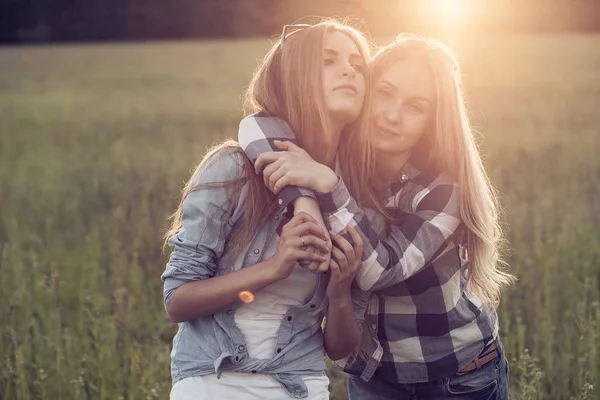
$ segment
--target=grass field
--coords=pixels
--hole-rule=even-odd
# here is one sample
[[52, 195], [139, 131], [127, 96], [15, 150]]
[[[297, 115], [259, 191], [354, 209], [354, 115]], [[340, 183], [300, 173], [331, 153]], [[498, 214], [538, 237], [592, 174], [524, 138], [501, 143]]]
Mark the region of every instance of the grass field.
[[[169, 354], [174, 327], [164, 316], [160, 277], [167, 257], [161, 253], [161, 236], [184, 183], [208, 146], [223, 137], [235, 136], [241, 113], [240, 96], [259, 58], [269, 46], [265, 40], [0, 48], [0, 399], [165, 399], [170, 389]], [[513, 399], [597, 399], [600, 381], [600, 36], [504, 36], [476, 38], [454, 44], [463, 66], [473, 120], [479, 131], [492, 179], [501, 192], [511, 250], [508, 260], [519, 281], [504, 294], [500, 309], [501, 332], [510, 362]], [[342, 373], [332, 371], [332, 399], [345, 399]]]

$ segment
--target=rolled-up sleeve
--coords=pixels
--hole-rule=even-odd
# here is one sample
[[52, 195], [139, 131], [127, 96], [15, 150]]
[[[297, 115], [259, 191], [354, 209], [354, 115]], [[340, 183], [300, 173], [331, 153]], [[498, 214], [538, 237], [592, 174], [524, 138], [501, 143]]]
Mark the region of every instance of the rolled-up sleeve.
[[243, 177], [241, 154], [217, 154], [207, 161], [193, 179], [192, 190], [185, 198], [182, 205], [182, 227], [178, 233], [168, 239], [168, 243], [173, 249], [165, 270], [161, 277], [163, 284], [164, 305], [166, 309], [174, 292], [182, 285], [189, 282], [211, 278], [215, 275], [219, 258], [223, 254], [225, 242], [231, 231], [233, 224], [232, 218], [236, 213], [239, 199], [233, 199], [231, 195], [231, 186], [222, 183], [232, 182]]
[[[262, 153], [280, 151], [274, 144], [274, 140], [285, 141], [291, 141], [292, 143], [297, 144], [294, 134], [288, 124], [282, 119], [268, 116], [262, 113], [258, 113], [244, 118], [240, 123], [238, 133], [238, 140], [247, 157], [254, 163]], [[287, 206], [297, 198], [303, 196], [310, 197], [316, 199], [314, 191], [304, 188], [293, 186], [287, 186], [280, 191], [278, 195], [279, 210], [283, 212]]]

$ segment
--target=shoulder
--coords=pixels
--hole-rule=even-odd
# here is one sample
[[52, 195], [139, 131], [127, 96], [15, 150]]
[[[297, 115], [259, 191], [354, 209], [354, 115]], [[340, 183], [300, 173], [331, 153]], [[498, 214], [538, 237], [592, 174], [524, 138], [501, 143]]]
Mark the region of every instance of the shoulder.
[[241, 120], [239, 127], [239, 136], [240, 144], [244, 149], [251, 143], [258, 140], [262, 140], [268, 138], [294, 139], [294, 135], [288, 123], [281, 118], [269, 115], [264, 112], [260, 112], [248, 116]]
[[459, 198], [460, 194], [459, 187], [456, 181], [447, 174], [434, 171], [421, 171], [409, 181], [412, 188], [412, 196], [411, 203], [413, 210], [417, 211], [422, 210], [434, 210], [458, 215], [460, 207], [460, 203]]
[[249, 166], [249, 162], [238, 143], [230, 141], [219, 145], [208, 153], [197, 168], [199, 168], [192, 181], [193, 186], [213, 183], [237, 181], [246, 177], [246, 170]]

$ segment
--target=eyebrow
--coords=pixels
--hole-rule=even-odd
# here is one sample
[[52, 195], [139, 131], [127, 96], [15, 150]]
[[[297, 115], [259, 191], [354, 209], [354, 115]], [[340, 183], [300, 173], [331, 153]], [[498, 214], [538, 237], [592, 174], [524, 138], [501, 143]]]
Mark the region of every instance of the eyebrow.
[[[418, 96], [412, 96], [408, 99], [412, 100], [416, 100], [425, 102], [429, 104], [431, 104], [431, 101], [428, 99], [424, 97]], [[397, 87], [388, 81], [384, 80], [381, 83], [391, 87], [393, 90], [397, 91], [398, 89]]]
[[[339, 54], [338, 52], [332, 49], [324, 49], [324, 52], [335, 56], [338, 56]], [[360, 54], [356, 53], [352, 53], [351, 55], [350, 53], [350, 58], [360, 58], [362, 61], [362, 57]]]

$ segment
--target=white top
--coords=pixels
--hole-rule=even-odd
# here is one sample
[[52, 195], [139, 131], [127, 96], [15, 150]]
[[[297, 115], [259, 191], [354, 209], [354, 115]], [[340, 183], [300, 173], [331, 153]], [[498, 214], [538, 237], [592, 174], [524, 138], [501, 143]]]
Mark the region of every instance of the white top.
[[[241, 305], [235, 312], [235, 321], [244, 336], [249, 356], [255, 358], [270, 358], [274, 355], [278, 331], [283, 318], [290, 307], [304, 305], [312, 298], [318, 285], [318, 276], [296, 264], [292, 273], [287, 279], [277, 281], [255, 294], [254, 302]], [[268, 374], [256, 374], [226, 371], [222, 373], [220, 379], [214, 374], [186, 378], [176, 382], [171, 391], [171, 400], [224, 399], [242, 399], [275, 400], [291, 398], [280, 384]], [[306, 376], [302, 378], [308, 389], [308, 399], [318, 400], [329, 399], [328, 377], [324, 374], [320, 376]], [[276, 251], [280, 237], [275, 237], [265, 249], [265, 259], [270, 258]]]

